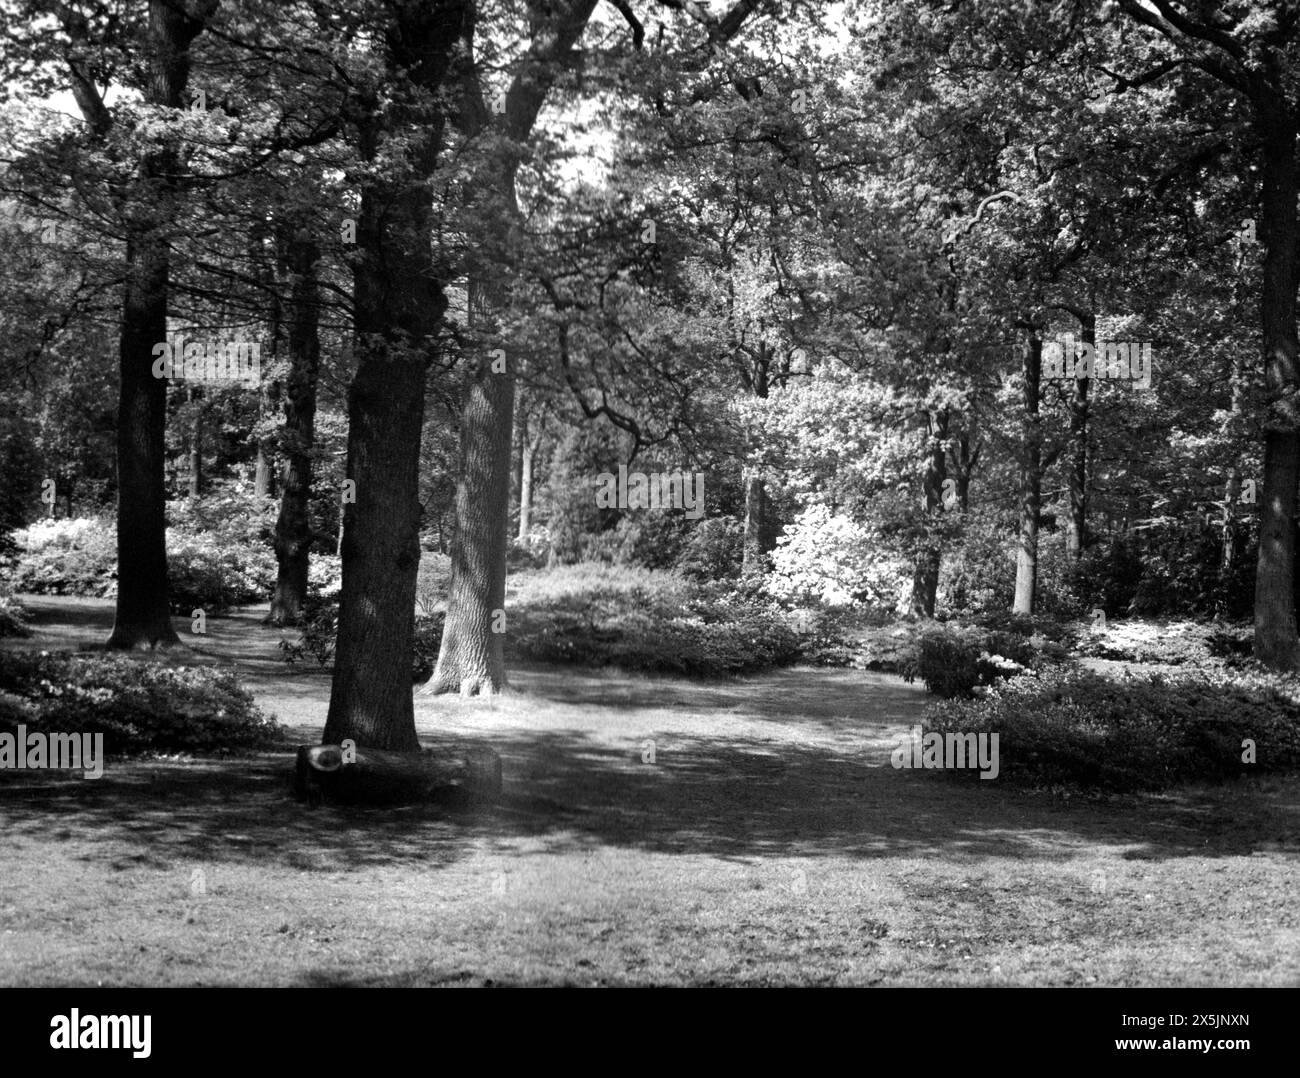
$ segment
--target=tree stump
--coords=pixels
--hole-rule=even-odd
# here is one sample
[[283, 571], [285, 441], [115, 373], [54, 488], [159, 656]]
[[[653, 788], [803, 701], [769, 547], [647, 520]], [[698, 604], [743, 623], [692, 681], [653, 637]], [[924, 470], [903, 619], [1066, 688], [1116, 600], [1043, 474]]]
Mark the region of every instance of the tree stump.
[[298, 746], [294, 784], [295, 793], [314, 805], [323, 801], [352, 804], [391, 804], [415, 802], [436, 802], [459, 806], [493, 804], [501, 797], [502, 767], [499, 755], [490, 748], [475, 746], [449, 746], [409, 753], [357, 748], [346, 755], [341, 745]]

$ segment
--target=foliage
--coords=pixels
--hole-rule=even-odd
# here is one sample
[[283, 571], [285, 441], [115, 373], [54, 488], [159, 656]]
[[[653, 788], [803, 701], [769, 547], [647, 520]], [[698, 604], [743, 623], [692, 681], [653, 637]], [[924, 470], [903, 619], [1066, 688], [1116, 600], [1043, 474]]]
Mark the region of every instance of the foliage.
[[1130, 619], [1126, 620], [1107, 620], [1103, 628], [1099, 623], [1080, 631], [1077, 646], [1078, 655], [1087, 657], [1139, 663], [1155, 663], [1181, 666], [1218, 667], [1233, 663], [1240, 664], [1248, 660], [1254, 628], [1246, 623], [1199, 623], [1184, 621]]
[[[207, 530], [192, 530], [198, 521], [192, 514], [184, 514], [185, 526], [167, 529], [169, 596], [173, 613], [187, 615], [197, 607], [211, 613], [265, 599], [274, 587], [276, 572], [275, 556], [265, 544], [248, 536], [248, 518], [232, 520]], [[61, 518], [40, 521], [17, 533], [20, 552], [9, 579], [14, 590], [23, 592], [106, 597], [116, 593], [116, 533], [113, 521], [102, 518]]]
[[841, 606], [870, 605], [888, 608], [896, 604], [908, 581], [903, 565], [899, 560], [874, 553], [868, 530], [841, 514], [834, 514], [824, 505], [812, 505], [805, 509], [793, 523], [787, 526], [772, 554], [772, 572], [768, 580], [768, 590], [773, 597], [788, 602]]
[[103, 733], [106, 754], [119, 755], [149, 752], [187, 752], [218, 753], [272, 746], [281, 740], [281, 726], [255, 706], [251, 694], [239, 686], [233, 674], [204, 667], [174, 666], [127, 657], [78, 655], [44, 651], [37, 653], [5, 653], [0, 668], [0, 695], [7, 705], [0, 709], [0, 727], [12, 733], [19, 722], [34, 732]]
[[741, 569], [743, 550], [743, 525], [737, 520], [727, 517], [713, 517], [701, 520], [691, 529], [689, 537], [675, 559], [675, 569], [687, 578], [704, 581], [716, 581], [728, 579], [737, 575]]
[[216, 532], [183, 533], [169, 528], [167, 538], [169, 598], [173, 613], [188, 615], [195, 607], [210, 613], [223, 611], [231, 607], [265, 600], [275, 586], [276, 562], [272, 552], [261, 544], [233, 545]]
[[924, 627], [916, 639], [912, 660], [901, 671], [908, 682], [921, 678], [929, 692], [946, 697], [973, 695], [978, 687], [990, 686], [997, 679], [1011, 677], [1032, 668], [1037, 661], [1036, 649], [1025, 637], [1012, 632], [986, 631], [976, 627], [951, 624]]
[[[1093, 790], [1161, 789], [1180, 783], [1221, 780], [1243, 775], [1300, 771], [1300, 727], [1294, 720], [1300, 704], [1300, 678], [1271, 675], [1238, 676], [1204, 673], [1166, 677], [1111, 679], [1092, 672], [1062, 669], [1038, 676], [1023, 675], [994, 688], [980, 700], [940, 702], [927, 709], [926, 731], [999, 734], [1000, 780], [1031, 786], [1075, 786]], [[1243, 762], [1243, 740], [1256, 743], [1256, 763]]]
[[20, 426], [16, 427], [6, 420], [0, 420], [0, 558], [13, 554], [18, 547], [13, 532], [20, 528], [34, 515], [37, 468], [37, 457], [29, 436]]
[[[960, 540], [947, 550], [941, 564], [940, 578], [936, 604], [938, 611], [954, 616], [976, 616], [1008, 610], [1012, 605], [1015, 571], [1014, 543], [1006, 513], [984, 511], [967, 515]], [[1044, 594], [1052, 594], [1051, 585], [1045, 582], [1042, 588]]]
[[451, 574], [451, 560], [449, 556], [436, 551], [422, 551], [417, 573], [416, 592], [417, 610], [427, 617], [431, 615], [440, 603], [445, 603], [448, 593]]
[[0, 637], [23, 637], [31, 635], [27, 620], [30, 614], [4, 587], [0, 586]]
[[60, 594], [102, 596], [114, 594], [116, 585], [116, 533], [112, 522], [102, 518], [60, 518], [39, 521], [15, 534], [19, 555], [10, 575], [10, 583], [15, 591], [42, 594]]
[[315, 658], [320, 667], [328, 667], [332, 661], [336, 644], [339, 600], [337, 596], [323, 596], [310, 594], [304, 599], [300, 624], [296, 627], [297, 639], [285, 637], [280, 640], [278, 645], [284, 661], [291, 664], [301, 660], [306, 653]]
[[507, 654], [526, 659], [704, 676], [718, 676], [744, 673], [796, 662], [801, 657], [800, 638], [785, 614], [776, 607], [722, 587], [695, 590], [678, 574], [648, 570], [617, 570], [610, 567], [579, 564], [531, 578], [519, 588], [515, 604], [508, 612]]
[[[304, 603], [302, 623], [295, 628], [296, 638], [282, 637], [278, 644], [282, 660], [290, 664], [300, 661], [307, 655], [313, 657], [321, 668], [331, 667], [336, 649], [339, 603], [338, 596], [309, 595]], [[434, 611], [428, 614], [420, 613], [415, 616], [412, 664], [414, 681], [423, 682], [431, 676], [437, 660], [445, 618], [445, 611]]]

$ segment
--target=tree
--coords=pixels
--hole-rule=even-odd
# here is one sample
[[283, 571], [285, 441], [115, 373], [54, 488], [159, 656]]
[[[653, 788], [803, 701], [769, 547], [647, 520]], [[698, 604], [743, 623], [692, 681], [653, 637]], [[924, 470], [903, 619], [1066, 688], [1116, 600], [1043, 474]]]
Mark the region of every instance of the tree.
[[[164, 445], [166, 384], [153, 376], [154, 345], [165, 340], [170, 269], [166, 229], [182, 191], [179, 153], [173, 135], [143, 154], [135, 179], [126, 192], [126, 262], [119, 349], [119, 394], [117, 448], [118, 501], [118, 579], [115, 623], [107, 645], [116, 648], [164, 648], [180, 642], [170, 622], [165, 539]], [[190, 47], [217, 11], [219, 0], [198, 0], [190, 5], [151, 0], [139, 43], [146, 52], [142, 96], [146, 105], [173, 110], [182, 110], [190, 69]], [[55, 5], [70, 46], [66, 55], [72, 90], [93, 138], [106, 140], [118, 121], [105, 102], [89, 54], [96, 46], [88, 18], [68, 4]]]
[[354, 485], [356, 502], [346, 504], [342, 548], [343, 580], [333, 681], [324, 739], [327, 744], [350, 738], [370, 748], [405, 751], [418, 749], [410, 677], [416, 582], [419, 560], [419, 466], [426, 372], [436, 353], [437, 333], [447, 302], [432, 252], [433, 196], [431, 185], [447, 120], [445, 91], [471, 10], [466, 0], [402, 1], [374, 9], [371, 30], [379, 43], [376, 76], [356, 89], [349, 108], [363, 167], [354, 280], [354, 318], [357, 370], [348, 393], [349, 422], [347, 480]]
[[1167, 43], [1171, 52], [1142, 72], [1121, 76], [1128, 85], [1142, 85], [1189, 67], [1242, 96], [1250, 110], [1252, 133], [1258, 143], [1260, 187], [1257, 233], [1265, 248], [1260, 300], [1266, 406], [1262, 417], [1264, 455], [1260, 502], [1260, 535], [1254, 609], [1255, 657], [1275, 669], [1300, 669], [1295, 592], [1296, 503], [1300, 469], [1300, 371], [1296, 294], [1300, 281], [1300, 220], [1297, 216], [1300, 180], [1297, 170], [1296, 140], [1300, 125], [1300, 105], [1292, 89], [1297, 71], [1292, 56], [1300, 26], [1300, 14], [1288, 5], [1236, 2], [1217, 7], [1163, 0], [1118, 0], [1118, 8]]

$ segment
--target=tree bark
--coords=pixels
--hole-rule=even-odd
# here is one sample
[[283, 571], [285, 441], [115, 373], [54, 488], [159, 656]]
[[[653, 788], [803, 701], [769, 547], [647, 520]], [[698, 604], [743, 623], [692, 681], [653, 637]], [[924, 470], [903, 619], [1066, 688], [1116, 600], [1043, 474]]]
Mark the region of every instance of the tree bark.
[[372, 750], [415, 751], [419, 746], [414, 724], [411, 678], [420, 509], [418, 479], [426, 371], [447, 302], [433, 263], [431, 244], [432, 196], [429, 180], [434, 173], [445, 120], [442, 101], [445, 79], [468, 11], [466, 0], [436, 0], [426, 4], [403, 3], [392, 5], [384, 56], [388, 84], [419, 91], [371, 112], [361, 131], [361, 156], [369, 163], [401, 142], [401, 169], [385, 168], [385, 179], [371, 178], [362, 185], [354, 279], [354, 346], [359, 363], [348, 393], [349, 423], [347, 477], [355, 483], [356, 501], [345, 506], [342, 551], [342, 589], [333, 682], [323, 741], [336, 744], [348, 737]]
[[521, 449], [519, 511], [517, 535], [518, 542], [523, 543], [527, 541], [531, 527], [531, 517], [533, 490], [535, 445], [526, 428], [522, 434]]
[[310, 546], [314, 537], [310, 519], [310, 499], [312, 480], [312, 459], [319, 365], [319, 283], [317, 273], [320, 250], [303, 222], [298, 222], [298, 230], [288, 239], [287, 260], [291, 281], [288, 309], [288, 343], [290, 366], [284, 394], [284, 423], [280, 443], [284, 461], [279, 512], [275, 527], [274, 544], [277, 560], [277, 579], [272, 599], [269, 621], [278, 626], [298, 623], [308, 588]]
[[742, 575], [761, 573], [764, 565], [764, 554], [763, 537], [766, 530], [765, 525], [768, 515], [768, 500], [765, 482], [761, 469], [756, 466], [746, 467], [745, 482], [745, 509], [742, 551]]
[[1039, 415], [1042, 341], [1035, 332], [1027, 339], [1023, 352], [1024, 400], [1024, 436], [1021, 481], [1021, 507], [1013, 613], [1033, 614], [1035, 605], [1038, 549], [1038, 527], [1041, 503], [1041, 421]]
[[[493, 631], [503, 617], [508, 537], [511, 451], [515, 380], [514, 355], [507, 347], [504, 370], [493, 371], [490, 354], [481, 355], [470, 382], [462, 414], [460, 466], [457, 486], [448, 605], [438, 662], [422, 694], [460, 691], [464, 695], [498, 691], [506, 685], [502, 633]], [[506, 96], [502, 125], [503, 141], [473, 186], [489, 203], [497, 227], [484, 239], [482, 255], [470, 273], [471, 317], [490, 329], [510, 273], [511, 235], [521, 220], [514, 186], [520, 147], [527, 142], [550, 87], [564, 65], [573, 61], [572, 51], [596, 6], [597, 0], [545, 3], [529, 0], [533, 42]], [[491, 123], [477, 72], [471, 62], [462, 69], [461, 132], [471, 138], [481, 135]], [[465, 57], [473, 57], [468, 34]]]
[[[752, 461], [745, 466], [745, 512], [742, 541], [742, 575], [761, 574], [764, 568], [765, 541], [769, 508], [765, 479], [761, 465]], [[767, 399], [770, 391], [769, 372], [771, 358], [766, 344], [761, 341], [748, 378], [744, 379], [751, 395], [759, 399]]]
[[[1070, 405], [1070, 438], [1071, 454], [1068, 473], [1069, 508], [1066, 532], [1066, 551], [1069, 562], [1078, 563], [1087, 544], [1086, 523], [1087, 499], [1087, 476], [1089, 443], [1089, 379], [1074, 379]], [[1096, 347], [1096, 316], [1090, 309], [1082, 319], [1081, 342]]]
[[189, 395], [193, 411], [188, 442], [188, 496], [192, 499], [198, 499], [202, 493], [202, 456], [203, 416], [201, 391], [192, 386]]
[[1296, 294], [1298, 279], [1297, 244], [1300, 240], [1297, 216], [1296, 124], [1289, 108], [1279, 106], [1276, 112], [1261, 117], [1264, 140], [1260, 236], [1265, 246], [1261, 308], [1266, 388], [1270, 404], [1264, 427], [1264, 463], [1260, 497], [1260, 529], [1254, 612], [1254, 655], [1273, 669], [1300, 669], [1300, 653], [1294, 597], [1295, 515], [1300, 465], [1300, 436], [1297, 432], [1297, 388], [1300, 384], [1300, 371], [1297, 367]]
[[[435, 673], [421, 691], [424, 695], [459, 691], [462, 695], [493, 694], [506, 686], [502, 632], [504, 613], [508, 519], [510, 449], [515, 384], [508, 355], [505, 373], [493, 373], [491, 354], [484, 354], [476, 367], [462, 414], [460, 454], [447, 611]], [[475, 302], [471, 285], [471, 313]]]
[[[174, 646], [180, 641], [171, 623], [165, 542], [165, 458], [166, 380], [153, 377], [154, 346], [166, 340], [169, 281], [168, 241], [163, 229], [174, 216], [166, 204], [178, 195], [180, 158], [171, 145], [145, 155], [135, 201], [143, 208], [127, 221], [126, 267], [119, 351], [119, 395], [117, 441], [118, 512], [117, 531], [118, 582], [114, 626], [106, 645], [110, 648], [143, 649]], [[214, 2], [202, 3], [193, 15], [164, 0], [151, 0], [149, 7], [149, 76], [144, 97], [148, 104], [180, 109], [190, 70], [189, 47], [218, 5]], [[97, 130], [110, 123], [101, 100], [96, 111], [94, 94], [83, 87], [77, 99]]]
[[257, 453], [254, 477], [254, 497], [261, 498], [268, 496], [271, 492], [271, 464], [269, 456], [263, 443], [259, 442], [257, 448]]
[[[926, 519], [943, 513], [943, 484], [947, 477], [946, 460], [946, 444], [949, 417], [945, 409], [932, 416], [928, 411], [925, 416], [927, 431], [926, 464], [922, 479], [922, 484]], [[935, 614], [942, 550], [938, 540], [923, 533], [915, 556], [913, 580], [908, 612], [917, 617], [933, 618]]]

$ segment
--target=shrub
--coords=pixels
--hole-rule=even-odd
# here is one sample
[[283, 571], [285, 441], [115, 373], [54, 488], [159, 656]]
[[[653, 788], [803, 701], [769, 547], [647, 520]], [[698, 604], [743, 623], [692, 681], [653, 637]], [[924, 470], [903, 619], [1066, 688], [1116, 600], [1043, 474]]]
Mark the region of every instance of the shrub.
[[189, 534], [168, 528], [167, 538], [169, 601], [173, 613], [187, 615], [198, 606], [210, 613], [266, 599], [274, 587], [277, 569], [274, 553], [263, 544], [233, 542], [214, 532]]
[[424, 682], [431, 677], [438, 658], [445, 621], [445, 613], [440, 611], [425, 615], [417, 615], [414, 628], [413, 649], [413, 681]]
[[938, 609], [948, 615], [991, 614], [1006, 610], [1013, 600], [1015, 572], [1014, 542], [1004, 512], [976, 510], [966, 513], [960, 538], [943, 552], [936, 603]]
[[1250, 626], [1211, 625], [1182, 621], [1154, 621], [1131, 619], [1120, 621], [1108, 621], [1104, 628], [1091, 627], [1080, 635], [1077, 647], [1079, 654], [1089, 657], [1130, 662], [1222, 667], [1224, 654], [1235, 654], [1239, 662], [1246, 660], [1250, 653], [1253, 631]]
[[257, 497], [250, 481], [239, 479], [217, 480], [200, 498], [181, 498], [170, 501], [167, 506], [167, 519], [170, 527], [186, 535], [208, 534], [221, 543], [234, 547], [258, 545], [269, 548], [278, 509], [278, 500], [271, 496]]
[[689, 537], [676, 558], [675, 569], [689, 579], [716, 581], [731, 578], [739, 573], [742, 563], [743, 525], [731, 517], [716, 517], [699, 521], [691, 531]]
[[796, 634], [801, 660], [811, 665], [831, 667], [852, 667], [861, 647], [857, 637], [862, 615], [842, 609], [798, 609], [787, 615], [787, 623]]
[[449, 589], [451, 570], [451, 560], [449, 556], [435, 551], [422, 552], [417, 574], [416, 593], [417, 609], [427, 616], [432, 614], [438, 604], [446, 601]]
[[902, 673], [915, 664], [918, 638], [926, 623], [903, 621], [891, 621], [884, 624], [866, 627], [857, 632], [851, 665], [859, 669], [876, 670], [894, 673]]
[[29, 514], [36, 502], [34, 496], [40, 475], [39, 458], [25, 423], [20, 420], [16, 426], [11, 415], [0, 420], [0, 557], [6, 557], [16, 552], [19, 546], [14, 535], [29, 518]]
[[[1013, 783], [1035, 786], [1061, 785], [1112, 791], [1163, 788], [1183, 782], [1216, 781], [1246, 774], [1300, 771], [1300, 727], [1294, 720], [1300, 701], [1300, 678], [1271, 675], [1236, 676], [1202, 674], [1115, 680], [1076, 669], [1016, 678], [993, 689], [981, 700], [940, 702], [927, 709], [925, 727], [929, 732], [998, 733], [1000, 776]], [[1243, 763], [1243, 740], [1255, 742], [1256, 763]]]
[[1033, 668], [1039, 660], [1035, 647], [1027, 638], [1012, 632], [986, 632], [977, 627], [951, 624], [942, 626], [926, 626], [917, 638], [912, 660], [904, 665], [901, 672], [908, 682], [921, 678], [929, 692], [945, 697], [970, 696], [999, 679], [1011, 677]]
[[24, 637], [30, 635], [30, 630], [27, 623], [28, 611], [11, 596], [0, 591], [0, 637]]
[[[297, 627], [298, 639], [282, 638], [278, 643], [284, 662], [293, 663], [310, 654], [322, 668], [332, 665], [336, 649], [339, 605], [337, 596], [310, 595], [304, 604], [302, 623]], [[426, 681], [432, 674], [440, 646], [445, 616], [441, 610], [430, 614], [418, 614], [415, 619], [413, 645], [413, 681]]]
[[116, 756], [146, 752], [190, 752], [219, 753], [275, 745], [282, 737], [282, 727], [256, 706], [250, 693], [240, 687], [232, 674], [203, 667], [175, 666], [116, 656], [80, 656], [67, 653], [6, 653], [0, 669], [0, 728], [13, 734], [19, 721], [30, 731], [104, 733], [105, 752]]
[[693, 589], [678, 575], [650, 570], [622, 570], [579, 564], [522, 581], [509, 619], [506, 646], [511, 657], [599, 666], [612, 665], [626, 670], [671, 672], [704, 676], [732, 675], [795, 662], [801, 657], [800, 638], [784, 612], [767, 602], [754, 600], [748, 593], [718, 587]]
[[336, 643], [339, 600], [337, 596], [324, 596], [308, 594], [303, 603], [301, 620], [297, 628], [298, 636], [296, 640], [285, 637], [278, 644], [285, 662], [292, 663], [298, 661], [306, 654], [313, 656], [321, 667], [326, 667], [332, 662]]
[[[197, 606], [212, 614], [233, 606], [264, 600], [273, 588], [276, 575], [276, 560], [268, 545], [245, 536], [246, 520], [237, 527], [196, 532], [173, 527], [167, 529], [169, 601], [173, 613], [187, 615]], [[116, 594], [117, 557], [115, 524], [104, 518], [65, 518], [38, 522], [16, 534], [21, 551], [10, 577], [14, 590], [34, 593], [110, 597]]]
[[313, 553], [309, 559], [308, 584], [310, 591], [323, 597], [336, 597], [341, 589], [341, 558], [334, 554], [317, 554]]
[[832, 514], [826, 506], [814, 505], [806, 509], [793, 524], [787, 526], [772, 554], [772, 571], [767, 580], [767, 590], [775, 599], [794, 604], [818, 604], [829, 607], [863, 605], [892, 608], [907, 588], [910, 578], [901, 560], [876, 553], [867, 530], [846, 516]]
[[108, 596], [116, 593], [116, 533], [112, 521], [100, 518], [63, 518], [43, 520], [17, 532], [14, 537], [20, 551], [9, 580], [15, 591], [48, 594]]

